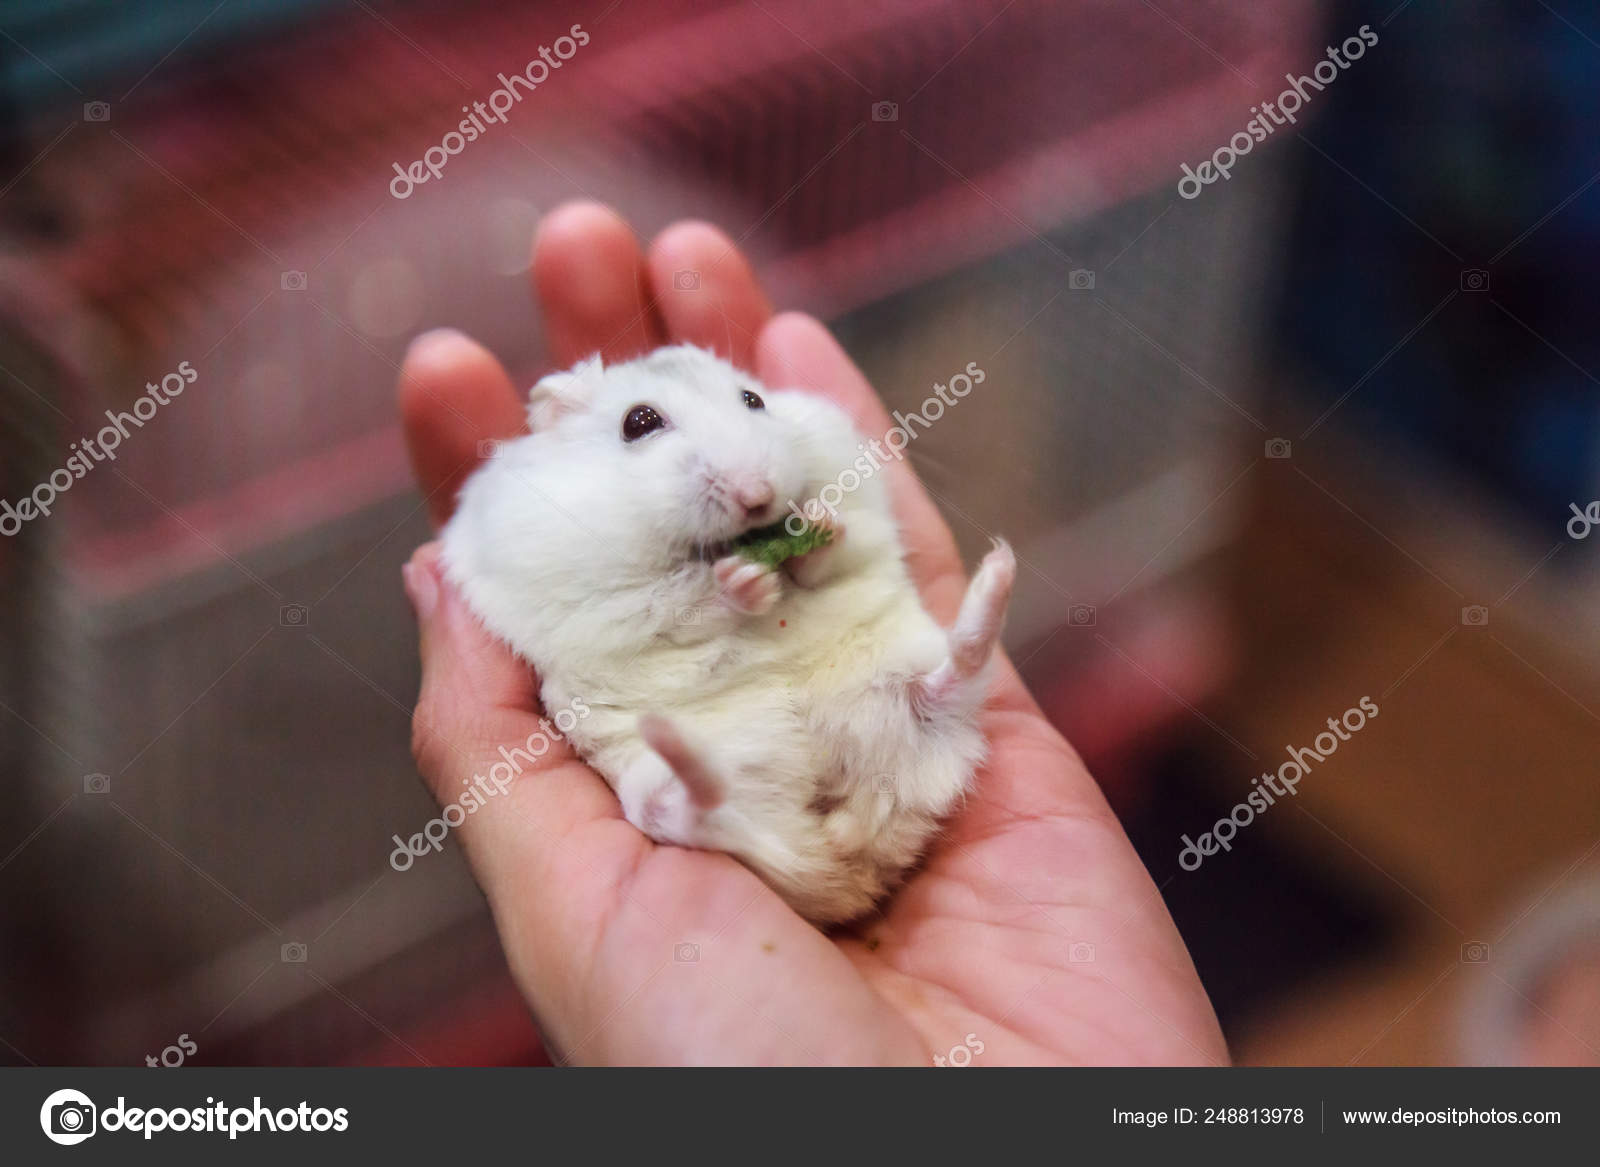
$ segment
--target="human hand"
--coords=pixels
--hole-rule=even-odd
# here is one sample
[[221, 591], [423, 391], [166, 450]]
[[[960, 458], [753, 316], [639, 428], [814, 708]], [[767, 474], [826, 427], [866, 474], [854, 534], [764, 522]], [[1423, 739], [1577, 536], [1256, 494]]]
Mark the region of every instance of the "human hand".
[[[557, 1059], [601, 1063], [804, 1063], [931, 1064], [973, 1035], [977, 1064], [1225, 1063], [1228, 1054], [1211, 1007], [1155, 886], [1076, 752], [1046, 721], [1008, 661], [999, 661], [983, 721], [991, 752], [973, 790], [920, 867], [874, 918], [830, 936], [815, 930], [731, 856], [656, 844], [626, 822], [607, 784], [561, 742], [456, 832], [491, 906], [512, 971]], [[665, 343], [688, 341], [715, 349], [772, 385], [810, 389], [845, 407], [865, 435], [886, 433], [891, 422], [871, 388], [823, 326], [800, 314], [774, 315], [743, 257], [721, 232], [684, 222], [662, 232], [644, 255], [625, 223], [600, 206], [570, 203], [544, 219], [534, 246], [533, 278], [555, 363], [565, 366], [596, 351], [618, 361]], [[420, 625], [423, 680], [413, 727], [416, 763], [441, 802], [539, 729], [538, 685], [530, 670], [479, 625], [439, 573], [436, 544], [424, 546], [405, 569]], [[401, 407], [414, 468], [436, 524], [446, 519], [484, 441], [522, 433], [525, 415], [508, 376], [491, 354], [458, 333], [429, 333], [411, 347], [401, 379]], [[886, 468], [911, 574], [935, 618], [950, 622], [966, 582], [950, 531], [905, 463]], [[675, 271], [698, 271], [699, 287], [676, 287]]]

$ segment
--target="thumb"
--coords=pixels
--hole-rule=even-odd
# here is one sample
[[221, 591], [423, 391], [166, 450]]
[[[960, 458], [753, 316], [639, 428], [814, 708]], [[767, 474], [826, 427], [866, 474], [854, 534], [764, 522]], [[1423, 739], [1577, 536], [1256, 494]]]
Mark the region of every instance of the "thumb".
[[594, 950], [594, 925], [649, 845], [637, 832], [615, 830], [621, 816], [617, 801], [599, 775], [579, 760], [564, 735], [588, 709], [580, 702], [561, 710], [541, 711], [534, 672], [480, 625], [442, 571], [437, 543], [419, 548], [402, 572], [418, 620], [423, 677], [413, 721], [413, 751], [420, 771], [441, 808], [438, 818], [458, 840], [491, 907], [511, 971], [537, 1014], [544, 1033], [574, 1041], [595, 1026], [573, 1020], [586, 976], [572, 966], [574, 955]]
[[428, 788], [444, 809], [457, 805], [456, 824], [487, 892], [496, 872], [484, 868], [479, 850], [489, 848], [504, 858], [539, 846], [542, 836], [561, 836], [582, 821], [618, 816], [616, 800], [596, 774], [578, 761], [566, 735], [589, 711], [580, 698], [562, 710], [541, 710], [535, 673], [481, 625], [441, 570], [439, 543], [421, 546], [403, 570], [403, 580], [418, 619], [422, 678], [412, 729], [413, 754]]
[[538, 697], [533, 671], [517, 661], [507, 647], [492, 638], [466, 607], [455, 587], [444, 578], [438, 541], [421, 546], [402, 570], [403, 583], [418, 620], [422, 681], [413, 726], [413, 745], [420, 769], [436, 797], [443, 793], [436, 781], [464, 761], [475, 763], [483, 752], [495, 753], [494, 740], [518, 729], [519, 719], [538, 716]]

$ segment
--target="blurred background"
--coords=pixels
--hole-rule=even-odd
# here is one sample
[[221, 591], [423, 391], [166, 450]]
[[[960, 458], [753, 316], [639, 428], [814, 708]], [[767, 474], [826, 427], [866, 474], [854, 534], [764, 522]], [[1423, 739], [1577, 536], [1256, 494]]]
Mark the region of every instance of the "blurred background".
[[[433, 814], [407, 752], [416, 647], [397, 569], [429, 532], [398, 433], [393, 384], [408, 339], [435, 325], [466, 329], [530, 383], [545, 367], [525, 271], [539, 215], [576, 196], [612, 203], [646, 236], [682, 215], [714, 220], [749, 251], [776, 302], [827, 318], [893, 408], [911, 409], [973, 361], [987, 381], [911, 455], [971, 559], [1003, 532], [1024, 564], [1007, 644], [1042, 703], [1088, 759], [1168, 899], [1241, 1063], [1600, 1062], [1600, 537], [1600, 340], [1592, 327], [1600, 221], [1600, 12], [1593, 3], [1088, 0], [432, 3], [421, 0], [174, 0], [152, 7], [70, 0], [0, 3], [0, 501], [0, 988], [0, 1064], [517, 1064], [539, 1059], [538, 1037], [507, 975], [485, 907], [453, 845], [397, 873], [388, 855]], [[1181, 856], [1286, 760], [1365, 698], [1381, 711], [1192, 871]], [[1335, 75], [1222, 176], [1202, 166], [1321, 60]], [[81, 460], [81, 446], [176, 372], [180, 394], [123, 421], [114, 460]], [[474, 142], [445, 136], [517, 72], [535, 79]], [[440, 143], [436, 176], [401, 178]], [[1185, 164], [1214, 179], [1180, 191]]]

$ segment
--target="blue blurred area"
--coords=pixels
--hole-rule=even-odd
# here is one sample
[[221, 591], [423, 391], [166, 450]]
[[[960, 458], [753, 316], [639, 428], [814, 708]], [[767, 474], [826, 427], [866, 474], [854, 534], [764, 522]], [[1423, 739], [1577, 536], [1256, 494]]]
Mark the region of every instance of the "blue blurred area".
[[[239, 37], [260, 35], [311, 15], [348, 6], [346, 0], [143, 0], [5, 0], [0, 5], [0, 90], [11, 109], [25, 115], [47, 106], [60, 106], [72, 98], [68, 86], [81, 90], [83, 100], [108, 100], [136, 81], [175, 46], [216, 48]], [[366, 8], [393, 7], [389, 0], [361, 0]]]
[[[1600, 4], [1562, 0], [1560, 14], [1540, 3], [1488, 0], [1467, 4], [1415, 2], [1382, 27], [1368, 5], [1334, 4], [1326, 30], [1335, 38], [1370, 21], [1383, 39], [1303, 130], [1316, 149], [1304, 152], [1280, 328], [1290, 361], [1321, 400], [1317, 413], [1364, 379], [1340, 411], [1343, 423], [1388, 428], [1454, 464], [1541, 520], [1594, 496], [1600, 462], [1600, 345], [1591, 314], [1600, 297], [1596, 263], [1600, 216]], [[1487, 271], [1487, 291], [1475, 291], [1464, 272]]]

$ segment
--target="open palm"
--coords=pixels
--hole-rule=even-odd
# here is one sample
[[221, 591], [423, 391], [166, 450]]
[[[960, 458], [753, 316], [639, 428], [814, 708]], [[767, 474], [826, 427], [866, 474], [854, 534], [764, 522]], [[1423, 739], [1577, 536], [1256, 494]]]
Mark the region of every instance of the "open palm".
[[[658, 845], [628, 825], [606, 783], [561, 744], [464, 822], [458, 833], [491, 906], [510, 964], [555, 1058], [592, 1063], [1012, 1064], [1221, 1063], [1228, 1057], [1214, 1014], [1156, 888], [1076, 753], [1045, 719], [1008, 662], [1002, 662], [982, 720], [992, 750], [971, 794], [919, 869], [878, 915], [830, 937], [814, 929], [729, 856]], [[705, 224], [676, 224], [643, 253], [625, 223], [595, 204], [570, 204], [545, 218], [534, 246], [533, 276], [555, 362], [565, 365], [596, 351], [618, 360], [676, 340], [712, 347], [773, 385], [814, 390], [848, 409], [865, 435], [882, 435], [891, 423], [871, 388], [822, 325], [797, 313], [774, 316], [743, 257], [725, 236]], [[421, 629], [423, 681], [413, 729], [418, 767], [442, 802], [540, 728], [536, 678], [476, 622], [440, 576], [435, 544], [419, 549], [405, 573]], [[509, 377], [490, 354], [458, 333], [430, 333], [412, 345], [401, 382], [401, 405], [414, 466], [436, 522], [444, 520], [486, 441], [522, 432], [523, 414]], [[904, 464], [887, 471], [912, 573], [931, 613], [948, 623], [966, 584], [950, 531]]]

